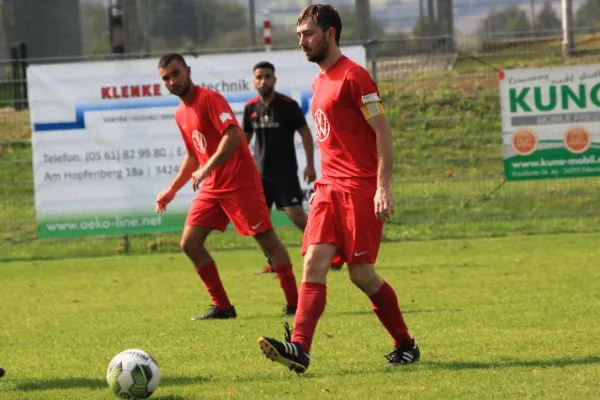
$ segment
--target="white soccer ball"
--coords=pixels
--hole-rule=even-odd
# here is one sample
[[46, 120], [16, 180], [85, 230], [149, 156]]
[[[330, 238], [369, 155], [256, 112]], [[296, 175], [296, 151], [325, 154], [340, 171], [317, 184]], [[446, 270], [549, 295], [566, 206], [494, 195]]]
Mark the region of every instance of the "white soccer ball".
[[118, 397], [125, 399], [139, 399], [148, 398], [157, 389], [160, 379], [160, 371], [158, 365], [151, 355], [142, 350], [136, 349], [128, 349], [116, 355], [110, 362], [107, 371], [107, 381], [110, 388]]

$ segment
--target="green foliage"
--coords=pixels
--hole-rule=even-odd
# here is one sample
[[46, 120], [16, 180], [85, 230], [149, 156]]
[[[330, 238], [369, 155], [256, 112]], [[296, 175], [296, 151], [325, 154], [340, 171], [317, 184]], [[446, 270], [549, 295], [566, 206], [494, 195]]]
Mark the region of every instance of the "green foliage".
[[[341, 18], [343, 22], [342, 32], [341, 39], [343, 41], [354, 40], [358, 40], [358, 35], [357, 18], [362, 18], [357, 16], [354, 8], [340, 8], [339, 10]], [[378, 20], [372, 18], [370, 26], [370, 36], [373, 38], [381, 38], [384, 34], [384, 30], [381, 24]]]
[[530, 32], [530, 22], [526, 13], [516, 5], [512, 5], [500, 10], [490, 12], [488, 16], [481, 22], [478, 30], [479, 34], [487, 36], [495, 36], [499, 35], [509, 37], [529, 36]]
[[579, 28], [587, 27], [594, 28], [600, 28], [600, 2], [597, 0], [586, 0], [576, 13], [576, 26]]
[[430, 21], [429, 17], [424, 17], [423, 20], [418, 20], [413, 29], [413, 35], [416, 37], [432, 37], [437, 35], [437, 23], [434, 21]]
[[[552, 3], [548, 1], [543, 6], [536, 18], [535, 26], [536, 30], [549, 31], [555, 31], [561, 29], [562, 23], [560, 18], [557, 13], [552, 6]], [[540, 35], [544, 35], [543, 31]]]
[[83, 3], [81, 6], [83, 52], [87, 54], [105, 54], [110, 53], [110, 49], [108, 25], [108, 14], [107, 9], [103, 5]]
[[200, 47], [232, 31], [240, 30], [246, 32], [248, 25], [245, 6], [238, 4], [223, 4], [215, 0], [155, 0], [146, 3], [145, 7], [151, 7], [144, 14], [151, 14], [151, 34], [153, 38], [162, 38], [168, 47], [178, 48], [187, 41], [193, 43], [194, 47]]

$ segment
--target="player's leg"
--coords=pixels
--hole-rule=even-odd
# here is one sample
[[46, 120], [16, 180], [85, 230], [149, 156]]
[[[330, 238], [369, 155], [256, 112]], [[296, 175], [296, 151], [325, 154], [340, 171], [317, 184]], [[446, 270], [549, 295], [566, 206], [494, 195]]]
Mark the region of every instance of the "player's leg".
[[269, 213], [265, 205], [265, 200], [262, 192], [253, 186], [249, 187], [231, 194], [221, 200], [224, 211], [240, 235], [245, 236], [253, 236], [257, 241], [265, 253], [270, 255], [273, 265], [286, 299], [286, 305], [285, 314], [293, 314], [297, 305], [298, 293], [296, 281], [292, 270], [292, 266], [288, 252], [273, 229]]
[[[284, 183], [281, 183], [273, 187], [275, 194], [275, 204], [278, 210], [284, 210], [289, 218], [294, 224], [297, 227], [304, 232], [306, 228], [308, 218], [303, 206], [304, 193], [303, 192], [298, 177], [295, 175]], [[331, 265], [331, 270], [340, 270], [344, 262], [342, 255], [336, 254], [333, 259]]]
[[351, 281], [370, 298], [372, 309], [380, 321], [392, 338], [394, 349], [388, 356], [388, 366], [407, 364], [413, 363], [418, 361], [420, 357], [420, 352], [418, 347], [408, 332], [408, 328], [405, 322], [399, 306], [397, 296], [394, 290], [383, 278], [376, 273], [372, 264], [348, 264], [348, 269]]
[[211, 298], [212, 305], [206, 314], [193, 317], [192, 320], [219, 319], [235, 318], [237, 315], [234, 307], [230, 302], [222, 283], [215, 263], [205, 246], [206, 239], [213, 229], [224, 230], [228, 222], [227, 217], [216, 200], [204, 198], [200, 196], [193, 201], [187, 216], [185, 225], [181, 240], [181, 248], [192, 262], [196, 271], [203, 282]]
[[333, 257], [336, 252], [336, 241], [333, 209], [325, 190], [316, 192], [304, 237], [302, 252], [304, 256], [303, 281], [300, 288], [298, 310], [295, 318], [293, 335], [287, 335], [285, 343], [272, 338], [266, 337], [259, 338], [259, 344], [264, 354], [272, 360], [276, 361], [297, 372], [302, 373], [308, 368], [313, 336], [318, 322], [324, 310], [326, 303], [326, 277]]
[[265, 253], [270, 254], [273, 269], [277, 275], [286, 299], [286, 305], [284, 309], [284, 316], [292, 316], [296, 314], [298, 299], [298, 290], [296, 280], [292, 268], [292, 264], [287, 250], [273, 229], [271, 229], [254, 235], [255, 240], [257, 241]]
[[285, 207], [284, 210], [291, 222], [299, 229], [304, 232], [307, 222], [307, 216], [302, 205], [298, 206]]
[[[261, 182], [263, 186], [263, 191], [268, 211], [270, 212], [275, 201], [275, 194], [273, 191], [273, 186], [269, 181], [262, 179]], [[269, 273], [274, 273], [275, 271], [273, 267], [273, 262], [270, 255], [264, 251], [263, 252], [267, 262], [266, 266], [256, 273], [257, 275]]]
[[271, 183], [272, 192], [276, 208], [285, 212], [290, 220], [299, 229], [304, 232], [307, 222], [307, 216], [304, 210], [303, 205], [304, 194], [303, 194], [298, 177], [295, 174], [284, 181], [276, 183]]
[[388, 365], [408, 364], [418, 361], [420, 357], [419, 349], [409, 334], [408, 329], [401, 312], [395, 291], [384, 279], [375, 272], [374, 266], [379, 250], [384, 225], [375, 217], [372, 200], [359, 196], [343, 193], [338, 193], [339, 201], [345, 214], [343, 217], [346, 222], [344, 234], [344, 247], [343, 251], [347, 258], [349, 275], [352, 282], [369, 297], [372, 309], [393, 340], [394, 349], [388, 356]]
[[[306, 226], [307, 220], [307, 216], [302, 206], [296, 206], [294, 207], [289, 207], [285, 208], [285, 211], [292, 222], [299, 228], [304, 231]], [[336, 271], [340, 271], [344, 263], [344, 259], [342, 255], [336, 252], [331, 261], [330, 269]]]

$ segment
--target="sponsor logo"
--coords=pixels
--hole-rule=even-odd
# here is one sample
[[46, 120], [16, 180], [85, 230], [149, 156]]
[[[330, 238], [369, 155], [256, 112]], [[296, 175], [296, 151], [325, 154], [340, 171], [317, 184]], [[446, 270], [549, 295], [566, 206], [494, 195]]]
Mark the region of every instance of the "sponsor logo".
[[533, 153], [537, 149], [538, 140], [535, 132], [529, 129], [520, 129], [513, 134], [512, 139], [512, 146], [514, 150], [517, 154], [525, 156]]
[[326, 116], [324, 112], [320, 109], [317, 109], [314, 115], [314, 119], [316, 127], [317, 140], [322, 141], [326, 140], [330, 133], [330, 125]]
[[106, 86], [101, 88], [101, 99], [117, 99], [128, 98], [151, 97], [156, 97], [161, 96], [160, 84], [148, 84], [144, 85], [133, 85], [111, 86]]
[[205, 154], [207, 150], [207, 142], [205, 136], [201, 133], [199, 131], [195, 130], [192, 135], [192, 139], [194, 144], [196, 148], [200, 153]]
[[591, 137], [589, 133], [586, 129], [579, 127], [572, 127], [565, 133], [564, 138], [564, 143], [566, 148], [571, 152], [576, 154], [585, 152], [591, 144]]
[[223, 112], [219, 117], [220, 121], [223, 123], [224, 123], [228, 120], [233, 120], [233, 118], [231, 114], [227, 112]]

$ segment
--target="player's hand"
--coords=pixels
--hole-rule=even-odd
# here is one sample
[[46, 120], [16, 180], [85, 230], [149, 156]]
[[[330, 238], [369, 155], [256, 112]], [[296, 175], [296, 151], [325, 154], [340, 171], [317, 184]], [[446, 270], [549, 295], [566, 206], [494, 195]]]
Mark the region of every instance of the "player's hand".
[[376, 217], [381, 221], [385, 221], [389, 218], [394, 215], [394, 204], [392, 192], [391, 185], [387, 185], [378, 187], [374, 199], [374, 209]]
[[313, 191], [310, 196], [308, 201], [310, 206], [311, 204], [312, 206], [312, 203], [314, 199], [316, 193], [317, 192]]
[[207, 171], [202, 168], [200, 168], [192, 174], [192, 187], [195, 192], [199, 189], [202, 182], [208, 175]]
[[169, 190], [168, 190], [160, 192], [157, 196], [156, 201], [156, 211], [159, 215], [160, 214], [164, 213], [167, 209], [167, 205], [172, 201], [175, 196], [176, 193]]
[[310, 165], [307, 165], [304, 171], [304, 179], [307, 183], [311, 183], [315, 181], [316, 179], [316, 172], [314, 166]]

